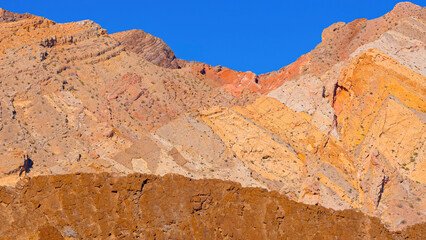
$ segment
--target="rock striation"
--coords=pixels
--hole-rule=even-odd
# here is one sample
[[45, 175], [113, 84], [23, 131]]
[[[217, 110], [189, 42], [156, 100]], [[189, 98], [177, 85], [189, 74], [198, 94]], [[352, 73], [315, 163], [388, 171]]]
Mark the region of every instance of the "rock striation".
[[144, 57], [148, 61], [165, 68], [177, 69], [182, 67], [182, 60], [179, 62], [173, 51], [169, 48], [165, 42], [159, 38], [156, 37], [141, 30], [132, 30], [111, 34], [111, 38], [112, 37], [123, 45], [130, 51], [140, 55]]

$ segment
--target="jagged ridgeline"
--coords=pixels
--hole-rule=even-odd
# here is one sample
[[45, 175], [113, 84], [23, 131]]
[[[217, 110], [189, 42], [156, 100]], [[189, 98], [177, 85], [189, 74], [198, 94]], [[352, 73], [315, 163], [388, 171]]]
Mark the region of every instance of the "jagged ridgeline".
[[344, 239], [419, 239], [426, 233], [423, 225], [415, 225], [398, 232], [391, 232], [382, 225], [379, 219], [367, 216], [356, 210], [336, 211], [319, 206], [297, 203], [280, 194], [259, 188], [244, 188], [235, 182], [209, 179], [195, 180], [176, 175], [159, 176], [134, 174], [118, 177], [107, 173], [97, 174], [88, 174], [38, 176], [20, 182], [16, 190], [0, 187], [0, 224], [0, 236], [5, 239], [166, 239], [325, 239], [339, 238]]
[[[293, 63], [274, 72], [260, 75], [179, 59], [161, 39], [139, 30], [109, 34], [97, 24], [89, 20], [61, 24], [30, 14], [19, 14], [0, 9], [0, 186], [1, 237], [14, 238], [15, 234], [27, 238], [45, 234], [73, 238], [128, 238], [156, 234], [165, 238], [235, 238], [253, 230], [248, 225], [260, 231], [252, 238], [308, 238], [349, 235], [354, 238], [421, 238], [425, 235], [426, 167], [425, 162], [426, 112], [426, 8], [405, 2], [396, 5], [392, 11], [376, 19], [359, 19], [349, 23], [335, 23], [323, 31], [322, 41], [316, 48]], [[163, 218], [151, 208], [153, 200], [143, 199], [149, 194], [165, 212], [170, 201], [181, 205]], [[87, 201], [89, 207], [83, 215], [73, 215], [72, 207]], [[151, 180], [168, 191], [151, 190], [145, 190]], [[233, 224], [222, 224], [218, 219], [235, 222], [240, 228], [228, 228]], [[128, 186], [129, 179], [136, 179], [136, 190]], [[183, 186], [175, 185], [170, 179], [182, 181]], [[103, 204], [111, 207], [108, 211], [99, 210]], [[117, 214], [110, 217], [105, 215], [111, 209]], [[142, 179], [152, 179], [145, 183], [138, 183]], [[231, 185], [239, 191], [227, 190]], [[308, 230], [318, 228], [318, 234]], [[71, 188], [75, 192], [65, 196]], [[170, 173], [174, 176], [158, 177]], [[137, 173], [153, 175], [129, 175]]]

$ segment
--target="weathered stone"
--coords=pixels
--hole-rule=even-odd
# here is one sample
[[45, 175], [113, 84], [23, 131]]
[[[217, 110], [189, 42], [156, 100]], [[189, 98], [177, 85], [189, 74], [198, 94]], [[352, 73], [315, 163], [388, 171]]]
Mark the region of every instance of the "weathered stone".
[[[306, 205], [294, 202], [279, 194], [258, 188], [244, 188], [235, 183], [217, 180], [194, 180], [175, 175], [158, 176], [134, 174], [126, 176], [116, 177], [106, 174], [75, 174], [58, 176], [42, 176], [30, 178], [23, 189], [6, 189], [19, 196], [6, 206], [0, 204], [0, 236], [4, 239], [112, 239], [121, 238], [132, 239], [136, 238], [185, 239], [313, 239], [317, 238], [326, 239], [334, 238], [349, 239], [422, 239], [425, 233], [424, 224], [413, 226], [401, 232], [389, 232], [377, 218], [369, 217], [355, 210], [335, 211], [320, 206]], [[40, 203], [35, 209], [29, 199]], [[53, 182], [62, 182], [61, 187], [57, 187]], [[0, 202], [4, 200], [1, 194]]]

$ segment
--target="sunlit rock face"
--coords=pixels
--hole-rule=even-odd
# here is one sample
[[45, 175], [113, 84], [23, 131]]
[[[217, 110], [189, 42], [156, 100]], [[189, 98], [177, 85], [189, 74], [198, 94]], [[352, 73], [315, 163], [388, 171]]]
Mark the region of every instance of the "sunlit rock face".
[[[267, 215], [280, 210], [275, 198], [296, 201], [293, 205], [319, 212], [318, 223], [329, 221], [327, 216], [343, 213], [324, 209], [341, 210], [356, 209], [349, 214], [357, 217], [344, 223], [354, 232], [377, 238], [396, 237], [387, 230], [399, 230], [415, 225], [407, 231], [424, 232], [425, 212], [425, 190], [426, 95], [425, 8], [409, 3], [399, 3], [392, 11], [377, 19], [361, 19], [348, 23], [337, 23], [324, 30], [321, 42], [316, 48], [280, 70], [262, 75], [178, 59], [170, 48], [160, 39], [138, 29], [109, 35], [105, 29], [90, 20], [61, 24], [34, 15], [13, 13], [0, 9], [0, 184], [8, 195], [2, 201], [5, 219], [18, 223], [11, 211], [20, 202], [29, 207], [36, 195], [25, 197], [22, 184], [32, 183], [23, 188], [33, 191], [34, 186], [56, 178], [64, 178], [70, 186], [82, 181], [81, 175], [63, 175], [89, 172], [88, 179], [99, 181], [128, 181], [132, 173], [152, 174], [149, 178], [161, 183], [162, 188], [176, 188], [174, 194], [187, 194], [193, 180], [177, 177], [186, 187], [171, 184], [171, 177], [159, 177], [170, 173], [203, 180], [195, 183], [208, 185], [208, 191], [213, 191], [211, 185], [224, 183], [213, 179], [236, 182], [243, 187], [256, 187], [264, 190], [237, 187], [252, 197], [256, 192], [256, 201], [272, 201], [277, 205], [261, 208], [252, 204], [241, 208]], [[149, 217], [121, 215], [114, 216], [105, 227], [102, 219], [86, 218], [86, 226], [101, 226], [86, 231], [74, 221], [67, 234], [75, 233], [79, 237], [103, 237], [110, 233], [116, 236], [149, 236], [154, 233], [160, 236], [186, 238], [188, 231], [207, 231], [211, 234], [199, 238], [238, 236], [250, 230], [237, 231], [205, 218], [198, 218], [192, 222], [209, 221], [212, 225], [184, 230], [194, 216], [182, 210], [179, 220], [167, 219], [166, 235], [160, 235], [158, 222], [135, 235], [118, 231], [111, 222], [150, 221], [158, 215]], [[7, 226], [0, 231], [8, 237], [19, 232], [10, 230], [18, 226], [23, 227], [22, 237], [45, 232], [64, 236], [65, 220], [55, 213], [55, 223], [40, 222], [30, 227], [26, 221]], [[275, 216], [259, 234], [272, 234], [271, 238], [281, 237], [300, 238], [312, 235], [292, 236], [282, 229], [281, 216]], [[252, 213], [233, 219], [241, 224], [259, 224]], [[60, 184], [42, 190], [46, 194], [51, 191], [61, 195], [69, 189]], [[199, 208], [207, 198], [202, 190], [192, 203]], [[79, 195], [81, 188], [69, 201], [100, 197], [98, 195]], [[225, 206], [208, 213], [216, 216], [226, 213], [231, 206]], [[169, 201], [185, 201], [167, 195], [159, 204], [166, 206]], [[306, 223], [293, 217], [294, 229], [304, 228]], [[379, 231], [372, 233], [362, 232], [370, 225]], [[52, 206], [64, 204], [65, 198], [55, 199]], [[42, 213], [53, 214], [53, 210], [40, 207]], [[361, 214], [378, 217], [380, 223]], [[131, 205], [130, 209], [141, 209], [140, 205]], [[114, 207], [120, 208], [120, 202], [113, 202]], [[399, 237], [413, 233], [399, 232]], [[134, 194], [144, 198], [140, 190]], [[86, 186], [97, 191], [97, 186]], [[162, 199], [159, 191], [155, 197]], [[119, 225], [127, 230], [129, 225]]]

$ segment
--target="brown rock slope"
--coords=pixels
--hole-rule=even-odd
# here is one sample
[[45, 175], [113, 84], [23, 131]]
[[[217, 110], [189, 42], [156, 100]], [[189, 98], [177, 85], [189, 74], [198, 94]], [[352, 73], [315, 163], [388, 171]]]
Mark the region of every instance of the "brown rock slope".
[[0, 187], [0, 239], [7, 239], [176, 239], [356, 239], [422, 239], [425, 233], [424, 225], [414, 226], [402, 232], [389, 232], [377, 218], [371, 218], [353, 210], [335, 211], [318, 206], [310, 206], [291, 201], [279, 194], [256, 188], [243, 188], [238, 184], [216, 180], [193, 180], [175, 175], [168, 175], [161, 177], [146, 175], [129, 175], [125, 177], [113, 177], [108, 174], [77, 174], [57, 176], [42, 176], [24, 179], [15, 189]]

